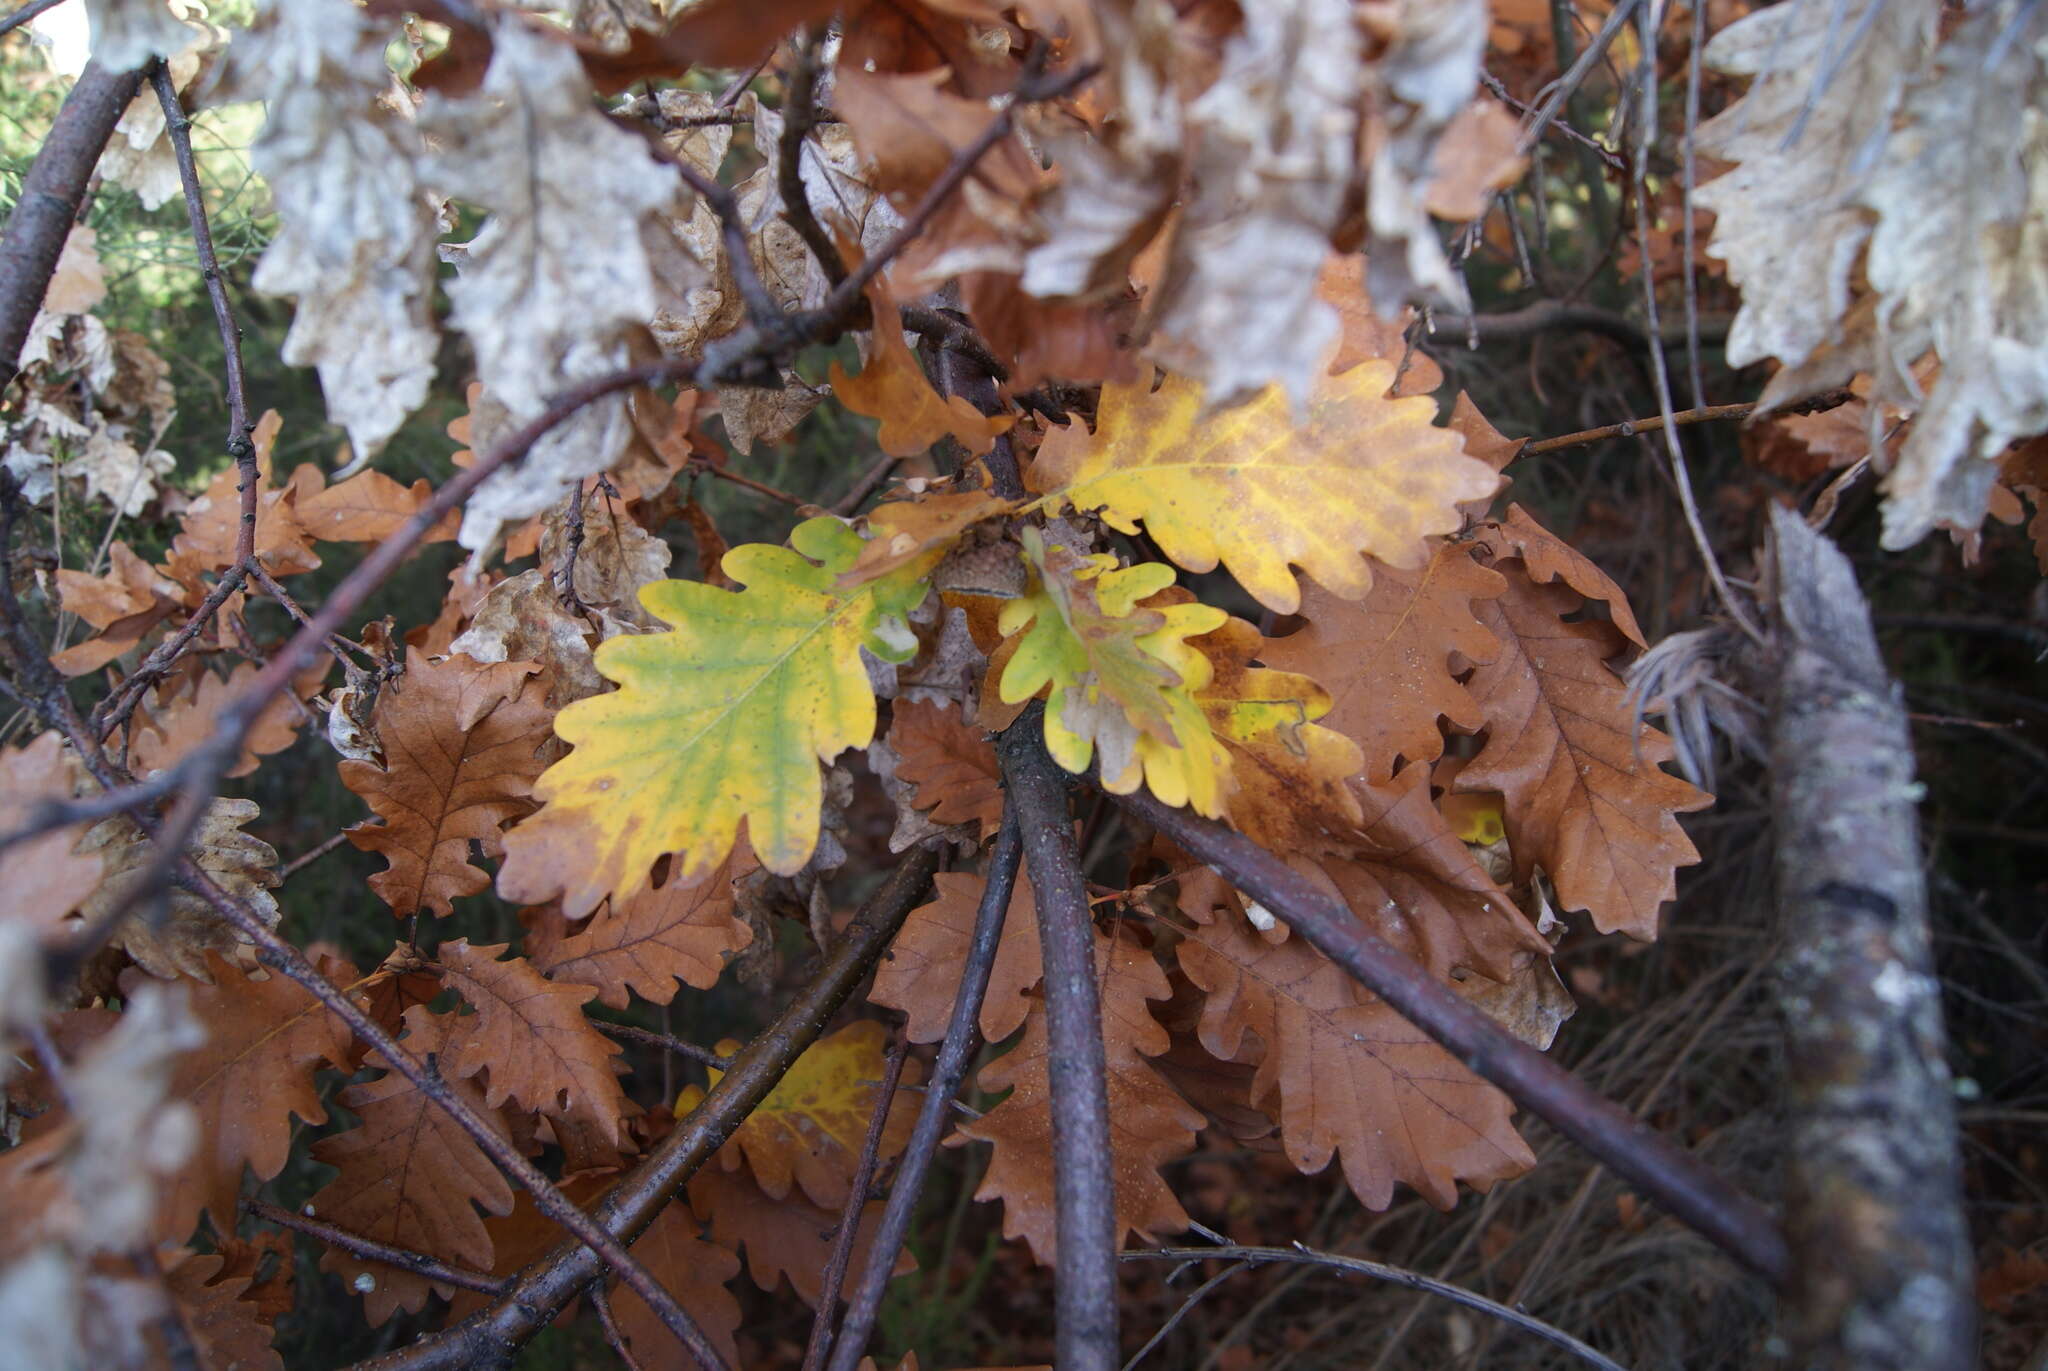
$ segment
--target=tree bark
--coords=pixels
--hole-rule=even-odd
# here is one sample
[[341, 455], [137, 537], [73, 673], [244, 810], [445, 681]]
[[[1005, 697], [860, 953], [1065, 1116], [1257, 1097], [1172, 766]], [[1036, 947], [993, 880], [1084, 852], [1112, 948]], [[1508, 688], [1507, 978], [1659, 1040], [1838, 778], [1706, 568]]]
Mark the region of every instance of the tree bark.
[[1777, 898], [1784, 940], [1780, 984], [1788, 1053], [1787, 1228], [1795, 1259], [1784, 1324], [1796, 1365], [1832, 1371], [1964, 1371], [1977, 1365], [1970, 1249], [1963, 1211], [1958, 1136], [1930, 938], [1917, 822], [1913, 756], [1902, 699], [1879, 656], [1867, 608], [1846, 558], [1793, 511], [1772, 512], [1777, 571], [1774, 676], [1770, 723]]

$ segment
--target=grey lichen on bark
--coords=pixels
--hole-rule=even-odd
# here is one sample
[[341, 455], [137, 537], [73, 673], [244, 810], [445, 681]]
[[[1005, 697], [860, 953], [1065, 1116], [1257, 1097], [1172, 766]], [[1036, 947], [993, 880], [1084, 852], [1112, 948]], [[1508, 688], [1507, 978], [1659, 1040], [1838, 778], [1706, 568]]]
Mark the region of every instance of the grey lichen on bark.
[[1792, 1365], [1840, 1371], [1962, 1371], [1976, 1364], [1970, 1249], [1963, 1211], [1957, 1124], [1930, 939], [1912, 747], [1900, 693], [1885, 668], [1848, 559], [1793, 511], [1772, 512], [1776, 572], [1774, 685], [1770, 722], [1777, 900], [1784, 940], [1780, 982], [1788, 1068], [1787, 1225], [1795, 1262], [1784, 1323]]

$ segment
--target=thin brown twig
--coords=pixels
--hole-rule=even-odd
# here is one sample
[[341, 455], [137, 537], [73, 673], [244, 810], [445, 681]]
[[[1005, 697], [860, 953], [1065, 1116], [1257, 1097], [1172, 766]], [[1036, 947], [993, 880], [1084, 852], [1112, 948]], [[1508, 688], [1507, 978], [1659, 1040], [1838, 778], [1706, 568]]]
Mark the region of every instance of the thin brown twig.
[[705, 460], [692, 462], [692, 469], [799, 509], [806, 507], [811, 503], [799, 497], [729, 469], [725, 466]]
[[378, 1262], [441, 1284], [495, 1296], [510, 1282], [444, 1262], [429, 1255], [370, 1239], [341, 1228], [252, 1197], [243, 1201], [243, 1208], [252, 1216], [309, 1236], [366, 1261]]
[[1120, 1260], [1234, 1261], [1248, 1267], [1270, 1264], [1288, 1264], [1320, 1267], [1379, 1280], [1438, 1296], [1511, 1324], [1568, 1351], [1581, 1360], [1604, 1371], [1627, 1371], [1624, 1367], [1564, 1331], [1531, 1316], [1473, 1292], [1414, 1271], [1354, 1257], [1296, 1246], [1291, 1248], [1227, 1245], [1215, 1247], [1174, 1247], [1129, 1250], [1120, 1254]]
[[858, 1285], [835, 1340], [830, 1371], [855, 1371], [879, 1314], [882, 1299], [911, 1222], [952, 1104], [980, 1042], [978, 1021], [1019, 868], [1022, 848], [1014, 818], [1007, 809], [990, 856], [987, 875], [949, 1021], [913, 1132], [901, 1158]]
[[602, 1283], [596, 1283], [590, 1288], [589, 1297], [597, 1313], [600, 1325], [607, 1342], [624, 1367], [626, 1371], [641, 1371], [639, 1364], [630, 1351], [629, 1341], [615, 1318], [608, 1295]]
[[801, 1371], [820, 1371], [833, 1340], [832, 1329], [845, 1279], [875, 1175], [887, 1120], [892, 1112], [907, 1055], [908, 1037], [899, 1029], [889, 1053], [873, 1111], [820, 1284], [819, 1298]]
[[709, 1049], [672, 1036], [633, 1026], [592, 1019], [592, 1026], [609, 1036], [683, 1056], [722, 1071], [730, 1069], [734, 1059]]
[[348, 841], [348, 833], [344, 831], [335, 833], [312, 849], [292, 859], [282, 867], [279, 878], [281, 883], [290, 879], [292, 875], [310, 865]]

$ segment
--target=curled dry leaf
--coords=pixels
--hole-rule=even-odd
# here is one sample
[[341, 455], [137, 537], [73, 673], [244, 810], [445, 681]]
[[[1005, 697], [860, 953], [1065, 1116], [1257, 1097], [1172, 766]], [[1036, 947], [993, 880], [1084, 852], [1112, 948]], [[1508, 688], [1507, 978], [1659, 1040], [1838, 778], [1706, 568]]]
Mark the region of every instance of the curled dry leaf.
[[917, 807], [929, 810], [932, 821], [941, 824], [975, 823], [984, 841], [1000, 826], [1003, 802], [999, 765], [987, 732], [963, 721], [959, 709], [945, 705], [900, 699], [894, 706], [888, 740], [899, 756], [895, 775], [915, 788]]
[[[1293, 614], [1301, 602], [1291, 563], [1344, 599], [1362, 598], [1372, 582], [1361, 551], [1401, 567], [1422, 562], [1428, 536], [1453, 531], [1462, 521], [1458, 503], [1491, 495], [1500, 481], [1494, 470], [1464, 454], [1461, 435], [1434, 426], [1435, 404], [1424, 397], [1387, 399], [1396, 368], [1387, 361], [1368, 361], [1339, 376], [1318, 375], [1310, 389], [1307, 422], [1298, 427], [1284, 394], [1274, 386], [1249, 404], [1203, 419], [1204, 393], [1198, 384], [1171, 375], [1156, 392], [1140, 385], [1105, 387], [1093, 438], [1079, 423], [1050, 431], [1027, 479], [1053, 505], [1100, 512], [1116, 529], [1135, 534], [1140, 523], [1171, 560], [1192, 571], [1207, 572], [1221, 563], [1262, 605]], [[1216, 520], [1217, 509], [1232, 510], [1231, 520]]]
[[470, 863], [472, 840], [496, 845], [503, 825], [530, 812], [532, 787], [544, 767], [537, 753], [553, 711], [545, 704], [546, 684], [530, 661], [484, 665], [462, 655], [435, 662], [409, 650], [406, 673], [381, 691], [373, 718], [386, 766], [351, 760], [340, 763], [342, 782], [364, 798], [383, 823], [360, 823], [346, 831], [356, 848], [383, 854], [390, 865], [368, 881], [397, 918], [427, 910], [444, 917], [452, 913], [452, 900], [488, 889], [491, 877]]
[[[124, 904], [130, 909], [111, 939], [152, 975], [167, 979], [188, 976], [203, 980], [209, 975], [205, 955], [212, 950], [232, 960], [244, 942], [234, 929], [198, 895], [174, 885], [165, 893], [165, 909], [160, 919], [148, 918], [151, 892], [136, 892], [157, 853], [155, 843], [127, 815], [114, 815], [96, 824], [80, 843], [79, 851], [99, 855], [107, 876], [79, 911], [86, 924], [95, 924]], [[245, 799], [219, 798], [212, 800], [183, 851], [216, 884], [263, 922], [274, 927], [280, 915], [272, 891], [279, 883], [276, 850], [240, 829], [260, 813], [258, 804]]]
[[[88, 826], [82, 822], [63, 826], [0, 851], [0, 890], [6, 891], [6, 918], [46, 934], [55, 932], [66, 915], [90, 898], [100, 883], [105, 864], [99, 852], [80, 850]], [[82, 774], [58, 732], [43, 732], [25, 747], [0, 750], [0, 833], [17, 833], [42, 803], [70, 801]]]
[[[708, 1222], [712, 1239], [721, 1250], [744, 1251], [750, 1281], [764, 1292], [774, 1293], [785, 1276], [799, 1297], [815, 1308], [821, 1298], [821, 1279], [842, 1210], [812, 1205], [798, 1189], [779, 1199], [769, 1197], [746, 1172], [707, 1167], [691, 1178], [687, 1191], [691, 1210]], [[862, 1209], [844, 1289], [856, 1287], [867, 1264], [884, 1205], [876, 1199]], [[892, 1275], [902, 1275], [918, 1267], [912, 1252], [906, 1247], [899, 1250]]]
[[[216, 957], [209, 960], [213, 983], [189, 985], [193, 1017], [205, 1035], [204, 1045], [180, 1058], [170, 1073], [171, 1094], [195, 1111], [200, 1142], [190, 1160], [164, 1185], [154, 1229], [161, 1241], [181, 1242], [189, 1238], [203, 1211], [218, 1234], [236, 1231], [245, 1163], [260, 1182], [275, 1178], [288, 1160], [296, 1118], [312, 1125], [328, 1119], [315, 1075], [323, 1069], [353, 1070], [352, 1036], [341, 1020], [296, 982], [280, 974], [250, 975]], [[353, 978], [353, 967], [329, 965], [329, 977], [345, 985]]]
[[[1147, 1060], [1168, 1051], [1170, 1036], [1154, 1019], [1146, 1003], [1169, 998], [1167, 978], [1149, 951], [1125, 936], [1114, 940], [1097, 933], [1095, 947], [1104, 1029], [1117, 1241], [1130, 1231], [1145, 1239], [1186, 1230], [1188, 1217], [1157, 1169], [1190, 1150], [1205, 1117], [1186, 1102]], [[1051, 1146], [1053, 1101], [1045, 1014], [1042, 999], [1033, 1001], [1021, 1042], [1007, 1054], [982, 1068], [977, 1079], [982, 1090], [1010, 1089], [1010, 1096], [980, 1119], [961, 1125], [949, 1146], [972, 1140], [993, 1143], [994, 1151], [975, 1199], [1004, 1201], [1004, 1237], [1027, 1241], [1040, 1264], [1049, 1264], [1053, 1256], [1054, 1184]]]

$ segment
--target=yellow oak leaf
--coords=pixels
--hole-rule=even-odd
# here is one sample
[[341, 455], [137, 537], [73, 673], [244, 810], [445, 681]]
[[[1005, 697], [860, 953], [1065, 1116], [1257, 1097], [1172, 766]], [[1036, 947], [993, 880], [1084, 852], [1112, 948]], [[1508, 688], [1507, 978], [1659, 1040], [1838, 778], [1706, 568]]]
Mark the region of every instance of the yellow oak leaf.
[[926, 592], [907, 569], [848, 590], [835, 585], [862, 550], [859, 535], [836, 519], [821, 516], [797, 527], [787, 548], [756, 544], [735, 548], [723, 559], [724, 572], [746, 588], [736, 593], [693, 582], [663, 581], [641, 587], [640, 602], [671, 631], [612, 638], [596, 650], [595, 665], [621, 689], [571, 704], [556, 717], [556, 731], [575, 751], [544, 773], [533, 790], [545, 807], [509, 833], [498, 888], [510, 899], [537, 904], [561, 891], [565, 915], [581, 919], [609, 892], [624, 900], [645, 886], [658, 857], [677, 853], [683, 879], [693, 879], [726, 857], [743, 821], [761, 864], [784, 876], [802, 869], [816, 847], [823, 798], [819, 763], [872, 740], [877, 713], [861, 649], [893, 662], [906, 659], [916, 644], [903, 619]]
[[1143, 381], [1104, 387], [1093, 437], [1079, 423], [1050, 431], [1028, 476], [1048, 507], [1095, 511], [1122, 532], [1135, 533], [1139, 523], [1173, 562], [1198, 573], [1221, 564], [1262, 604], [1282, 614], [1297, 610], [1301, 594], [1290, 563], [1344, 599], [1362, 598], [1372, 581], [1363, 552], [1400, 567], [1420, 561], [1426, 537], [1460, 527], [1459, 503], [1492, 495], [1500, 481], [1494, 469], [1466, 454], [1460, 434], [1434, 426], [1435, 402], [1426, 396], [1388, 398], [1396, 363], [1374, 358], [1337, 375], [1316, 377], [1300, 427], [1285, 392], [1276, 384], [1245, 405], [1205, 416], [1203, 387], [1171, 374], [1155, 392]]
[[1210, 663], [1187, 639], [1214, 630], [1228, 618], [1224, 611], [1192, 602], [1151, 609], [1138, 604], [1171, 584], [1172, 569], [1154, 562], [1120, 569], [1108, 555], [1083, 556], [1059, 544], [1046, 545], [1037, 529], [1024, 528], [1019, 535], [1037, 580], [1029, 594], [1004, 606], [998, 625], [1006, 637], [1022, 634], [1000, 677], [1000, 698], [1011, 705], [1050, 690], [1044, 727], [1047, 750], [1068, 772], [1081, 773], [1099, 750], [1102, 785], [1112, 793], [1129, 794], [1143, 781], [1163, 802], [1220, 818], [1230, 787], [1230, 758], [1216, 741], [1195, 695], [1210, 680]]
[[[745, 1164], [763, 1193], [780, 1201], [798, 1186], [811, 1203], [836, 1211], [844, 1205], [879, 1096], [885, 1065], [886, 1028], [875, 1020], [859, 1020], [814, 1042], [733, 1134], [719, 1155], [722, 1168], [731, 1173]], [[884, 1160], [902, 1150], [910, 1137], [921, 1096], [899, 1088], [884, 1127], [879, 1154]], [[703, 1100], [706, 1090], [692, 1085], [679, 1093], [673, 1108], [678, 1118], [686, 1115]], [[720, 1054], [736, 1055], [744, 1046], [733, 1039], [717, 1044]], [[904, 1085], [917, 1084], [918, 1067], [906, 1062]], [[713, 1087], [724, 1074], [715, 1068], [706, 1071]]]

